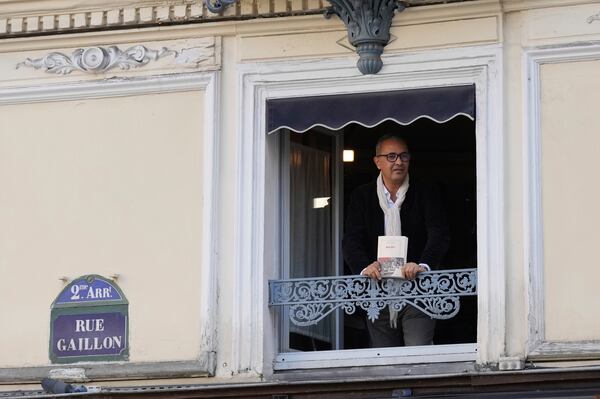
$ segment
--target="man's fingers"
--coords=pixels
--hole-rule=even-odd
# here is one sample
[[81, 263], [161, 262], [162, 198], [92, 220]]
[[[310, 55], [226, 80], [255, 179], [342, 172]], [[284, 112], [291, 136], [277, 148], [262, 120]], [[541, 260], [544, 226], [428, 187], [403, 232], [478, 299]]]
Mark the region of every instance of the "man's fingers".
[[405, 276], [406, 279], [411, 280], [415, 279], [419, 273], [428, 270], [422, 266], [418, 265], [407, 265], [404, 270]]
[[412, 264], [407, 264], [404, 268], [404, 272], [405, 278], [409, 280], [413, 280], [415, 275], [414, 268]]
[[373, 267], [373, 269], [371, 275], [372, 276], [371, 278], [379, 280], [381, 279], [381, 277], [379, 269], [377, 267]]
[[370, 265], [369, 266], [365, 272], [365, 274], [369, 277], [373, 279], [380, 280], [381, 278], [380, 270], [380, 266], [378, 262], [375, 262]]

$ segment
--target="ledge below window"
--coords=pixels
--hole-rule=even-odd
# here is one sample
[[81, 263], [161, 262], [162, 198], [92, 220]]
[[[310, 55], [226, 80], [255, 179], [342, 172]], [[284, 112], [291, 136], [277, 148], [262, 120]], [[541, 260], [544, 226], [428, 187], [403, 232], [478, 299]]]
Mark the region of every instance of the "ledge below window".
[[274, 370], [286, 370], [365, 366], [403, 365], [410, 364], [454, 362], [476, 361], [477, 344], [454, 344], [452, 345], [438, 345], [411, 347], [382, 348], [357, 349], [334, 351], [304, 352], [291, 352], [281, 353], [276, 356], [274, 363]]

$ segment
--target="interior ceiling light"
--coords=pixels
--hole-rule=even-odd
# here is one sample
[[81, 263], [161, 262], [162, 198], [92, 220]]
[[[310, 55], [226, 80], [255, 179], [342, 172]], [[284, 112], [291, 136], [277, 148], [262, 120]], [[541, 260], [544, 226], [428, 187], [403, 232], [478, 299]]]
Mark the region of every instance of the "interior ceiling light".
[[343, 162], [354, 162], [354, 150], [343, 150]]

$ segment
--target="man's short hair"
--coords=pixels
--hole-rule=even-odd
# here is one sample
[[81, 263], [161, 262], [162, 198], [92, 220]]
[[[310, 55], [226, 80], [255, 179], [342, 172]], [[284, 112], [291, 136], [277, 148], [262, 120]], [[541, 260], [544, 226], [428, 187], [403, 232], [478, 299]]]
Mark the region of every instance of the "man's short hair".
[[409, 147], [407, 140], [403, 137], [396, 134], [386, 134], [382, 136], [381, 136], [376, 143], [375, 148], [375, 155], [380, 155], [380, 152], [381, 146], [385, 141], [392, 140], [405, 144], [408, 149]]

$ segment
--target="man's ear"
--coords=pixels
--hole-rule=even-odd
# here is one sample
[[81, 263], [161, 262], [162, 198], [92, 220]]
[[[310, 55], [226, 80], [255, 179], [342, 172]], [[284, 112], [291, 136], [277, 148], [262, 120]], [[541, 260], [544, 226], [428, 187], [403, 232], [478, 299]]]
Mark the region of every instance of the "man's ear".
[[373, 161], [378, 169], [380, 170], [380, 168], [378, 162], [379, 158], [376, 156], [374, 156], [373, 159]]

